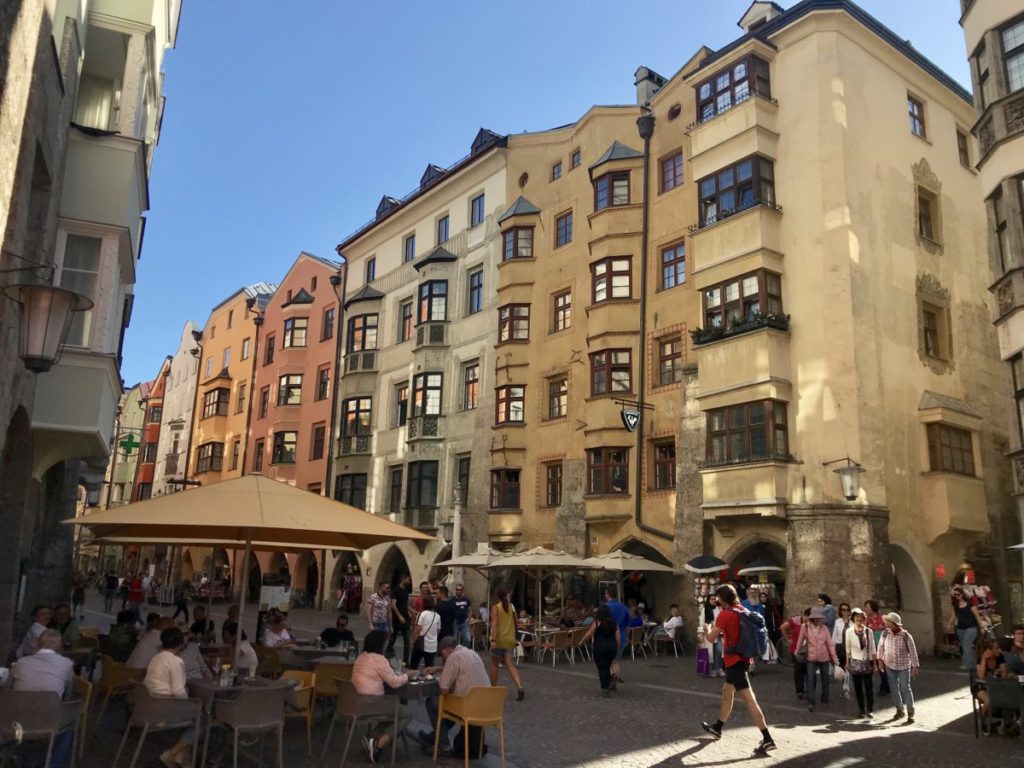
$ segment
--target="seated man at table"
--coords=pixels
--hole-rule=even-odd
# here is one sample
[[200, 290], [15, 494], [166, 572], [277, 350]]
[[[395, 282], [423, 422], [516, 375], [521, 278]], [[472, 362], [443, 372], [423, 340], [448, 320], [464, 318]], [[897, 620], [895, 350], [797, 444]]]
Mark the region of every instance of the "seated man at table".
[[348, 629], [349, 616], [343, 613], [337, 617], [335, 627], [327, 628], [321, 632], [320, 637], [326, 648], [333, 648], [342, 643], [355, 643], [355, 637], [351, 630]]
[[[383, 654], [390, 634], [384, 630], [371, 630], [364, 639], [364, 650], [357, 658], [351, 673], [351, 682], [359, 694], [370, 696], [384, 696], [384, 686], [399, 688], [407, 684], [409, 679], [407, 674], [396, 674]], [[376, 763], [382, 750], [405, 729], [411, 719], [410, 707], [406, 704], [399, 704], [398, 722], [383, 721], [376, 724], [371, 735], [362, 740], [363, 746], [372, 763]]]
[[201, 605], [196, 605], [193, 610], [193, 614], [195, 621], [191, 624], [190, 629], [191, 634], [200, 642], [207, 642], [215, 637], [215, 624], [211, 619], [207, 618], [207, 610], [205, 606]]
[[[184, 636], [180, 629], [174, 627], [172, 622], [172, 626], [162, 629], [159, 634], [161, 649], [149, 662], [144, 680], [144, 684], [151, 696], [160, 697], [187, 698], [185, 666], [179, 655], [185, 644]], [[178, 765], [191, 765], [190, 747], [194, 744], [196, 735], [194, 729], [187, 728], [176, 744], [160, 755], [160, 761], [168, 768]]]
[[174, 626], [174, 622], [169, 618], [162, 617], [152, 623], [151, 627], [139, 640], [128, 659], [126, 663], [127, 668], [146, 669], [150, 662], [161, 649], [161, 632]]
[[[14, 666], [6, 682], [6, 686], [18, 691], [53, 692], [63, 699], [72, 686], [73, 662], [59, 653], [62, 641], [60, 633], [53, 629], [44, 629], [37, 641], [37, 649], [34, 654], [23, 656]], [[69, 730], [61, 734], [55, 742], [51, 761], [53, 766], [60, 768], [67, 765], [72, 749], [74, 737], [73, 731]]]
[[[238, 672], [244, 676], [252, 676], [258, 665], [258, 658], [254, 649], [243, 631], [241, 638], [237, 666]], [[226, 621], [222, 627], [222, 640], [229, 650], [229, 654], [233, 656], [238, 636], [238, 623], [231, 621]]]
[[[197, 639], [186, 637], [184, 646], [179, 655], [184, 665], [187, 680], [206, 679], [213, 677], [213, 673], [202, 655]], [[224, 663], [230, 663], [229, 659]]]
[[116, 661], [125, 662], [131, 654], [138, 640], [138, 631], [134, 623], [134, 616], [129, 610], [118, 612], [116, 624], [112, 625], [108, 633], [107, 639], [102, 647]]
[[560, 626], [569, 629], [575, 628], [584, 617], [582, 600], [577, 595], [573, 595], [568, 600], [560, 618]]
[[[479, 655], [465, 646], [458, 645], [454, 637], [445, 637], [439, 643], [439, 652], [444, 661], [443, 667], [430, 667], [426, 671], [433, 674], [440, 673], [439, 685], [442, 692], [464, 697], [473, 688], [491, 686], [488, 673]], [[450, 753], [449, 729], [454, 723], [446, 719], [441, 722], [440, 746], [443, 754]], [[424, 702], [431, 725], [436, 726], [439, 708], [439, 698], [430, 696]], [[418, 735], [422, 743], [432, 750], [436, 734], [429, 731], [420, 731]]]
[[1010, 643], [1003, 652], [1004, 660], [1010, 672], [1019, 675], [1024, 674], [1024, 624], [1018, 624], [1013, 627], [1012, 637]]
[[50, 623], [49, 628], [57, 630], [61, 634], [63, 647], [69, 649], [75, 646], [79, 639], [80, 635], [79, 626], [72, 615], [71, 606], [65, 603], [60, 604], [55, 607], [52, 621]]

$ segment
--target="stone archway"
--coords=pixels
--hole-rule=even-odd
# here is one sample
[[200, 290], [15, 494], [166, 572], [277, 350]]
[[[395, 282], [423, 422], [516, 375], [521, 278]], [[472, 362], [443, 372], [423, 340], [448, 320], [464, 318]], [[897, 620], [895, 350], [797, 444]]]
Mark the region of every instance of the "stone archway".
[[226, 572], [230, 577], [230, 559], [226, 550], [221, 548], [213, 549], [212, 556], [212, 567], [210, 577], [213, 582], [218, 582], [223, 580]]
[[319, 589], [319, 569], [316, 557], [313, 553], [307, 550], [302, 552], [296, 557], [292, 577], [292, 590], [302, 590], [310, 600], [314, 601]]
[[392, 587], [396, 586], [404, 575], [409, 575], [410, 571], [408, 563], [398, 546], [392, 545], [385, 553], [381, 560], [376, 573], [373, 588], [376, 589], [376, 585], [382, 582], [386, 582]]
[[[668, 615], [668, 605], [675, 603], [681, 603], [680, 578], [672, 573], [645, 572], [647, 573], [621, 573], [623, 600], [635, 600], [643, 603], [660, 617]], [[671, 559], [650, 543], [630, 537], [617, 544], [611, 551], [620, 550], [628, 554], [637, 555], [658, 564], [672, 566]], [[579, 589], [577, 583], [569, 592], [575, 592]]]
[[428, 574], [428, 580], [435, 579], [444, 584], [450, 573], [448, 566], [438, 566], [437, 563], [450, 559], [452, 554], [452, 548], [449, 544], [439, 550], [433, 561]]
[[286, 556], [281, 552], [274, 552], [270, 560], [267, 570], [268, 574], [273, 574], [280, 575], [289, 574], [290, 572]]
[[935, 629], [933, 619], [932, 602], [927, 580], [924, 574], [908, 551], [898, 544], [890, 544], [888, 549], [892, 567], [892, 591], [896, 594], [895, 604], [891, 606], [883, 606], [883, 611], [887, 608], [892, 609], [899, 613], [904, 624], [915, 638], [919, 651], [930, 654], [935, 642]]

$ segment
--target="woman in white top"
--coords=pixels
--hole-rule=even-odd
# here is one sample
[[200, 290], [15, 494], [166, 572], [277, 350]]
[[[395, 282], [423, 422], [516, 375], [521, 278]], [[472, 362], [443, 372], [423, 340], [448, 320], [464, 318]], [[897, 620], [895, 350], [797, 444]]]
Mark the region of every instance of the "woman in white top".
[[230, 648], [233, 659], [236, 641], [240, 643], [238, 654], [237, 668], [239, 672], [251, 676], [255, 676], [255, 671], [258, 666], [258, 657], [243, 631], [240, 642], [238, 639], [238, 626], [236, 622], [227, 621], [222, 625], [222, 642]]
[[839, 662], [839, 666], [845, 667], [845, 633], [850, 624], [850, 605], [844, 602], [839, 605], [836, 621], [833, 628], [833, 641]]
[[423, 609], [417, 617], [412, 636], [413, 650], [411, 655], [409, 667], [414, 670], [418, 668], [420, 660], [424, 660], [427, 667], [433, 666], [435, 654], [437, 650], [438, 633], [440, 628], [440, 617], [435, 611], [435, 599], [431, 596], [423, 596]]
[[875, 666], [876, 650], [873, 632], [866, 627], [866, 613], [859, 608], [852, 608], [850, 621], [845, 632], [844, 642], [846, 653], [844, 668], [852, 677], [853, 685], [859, 708], [859, 717], [873, 718], [873, 674]]
[[[188, 698], [184, 663], [178, 655], [185, 645], [183, 633], [173, 626], [160, 632], [160, 638], [162, 650], [153, 656], [147, 667], [144, 684], [151, 696], [158, 697]], [[195, 740], [195, 730], [189, 727], [184, 732], [178, 742], [160, 755], [161, 763], [168, 768], [179, 766], [191, 765], [190, 749]]]
[[268, 620], [269, 624], [264, 633], [263, 644], [267, 647], [286, 647], [292, 645], [294, 641], [284, 621], [284, 617], [280, 612], [275, 610], [268, 613]]

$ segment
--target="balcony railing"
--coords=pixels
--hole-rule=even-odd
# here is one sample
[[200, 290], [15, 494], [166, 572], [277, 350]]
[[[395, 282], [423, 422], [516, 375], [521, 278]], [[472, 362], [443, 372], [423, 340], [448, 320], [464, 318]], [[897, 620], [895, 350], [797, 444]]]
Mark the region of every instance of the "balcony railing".
[[698, 467], [703, 469], [728, 467], [769, 462], [782, 462], [786, 463], [793, 462], [794, 458], [791, 454], [785, 453], [765, 453], [767, 454], [756, 455], [735, 459], [708, 459], [698, 462]]
[[377, 367], [377, 355], [376, 350], [368, 350], [370, 351], [350, 352], [345, 355], [344, 366], [344, 370], [345, 374], [360, 371], [376, 371]]
[[443, 417], [440, 415], [420, 415], [411, 417], [407, 420], [407, 441], [419, 439], [439, 439], [444, 437], [443, 432]]
[[436, 531], [438, 527], [438, 509], [435, 507], [421, 507], [419, 508], [408, 508], [404, 509], [405, 521], [404, 525], [419, 530], [432, 531]]
[[339, 454], [343, 456], [348, 455], [367, 455], [371, 453], [372, 443], [372, 435], [344, 435], [339, 440]]
[[433, 347], [440, 347], [447, 346], [448, 326], [447, 322], [429, 322], [418, 326], [416, 329], [416, 336], [415, 349], [428, 346]]
[[717, 117], [746, 102], [753, 97], [757, 97], [774, 105], [778, 106], [778, 101], [770, 96], [761, 94], [755, 90], [743, 97], [731, 102], [729, 106], [719, 110], [716, 108], [709, 114], [703, 116], [699, 116], [698, 120], [686, 126], [686, 131], [688, 132], [697, 127], [713, 120]]
[[783, 213], [783, 206], [774, 202], [754, 201], [746, 205], [743, 205], [733, 209], [722, 211], [700, 223], [689, 225], [688, 230], [690, 234], [694, 234], [720, 223], [731, 217], [748, 210], [759, 207], [763, 207], [779, 213]]
[[698, 346], [722, 339], [744, 334], [763, 328], [772, 328], [783, 331], [788, 331], [790, 327], [790, 316], [782, 314], [759, 314], [748, 320], [740, 322], [732, 322], [728, 327], [718, 326], [713, 326], [706, 328], [696, 328], [690, 331], [692, 341], [694, 345]]

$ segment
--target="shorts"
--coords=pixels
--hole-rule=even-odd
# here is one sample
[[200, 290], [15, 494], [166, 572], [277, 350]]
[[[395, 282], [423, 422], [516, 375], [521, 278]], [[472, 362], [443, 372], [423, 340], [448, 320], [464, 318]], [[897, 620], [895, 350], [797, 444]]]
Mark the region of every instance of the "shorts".
[[725, 668], [725, 682], [733, 686], [738, 692], [750, 688], [750, 684], [748, 676], [749, 661], [741, 661]]
[[500, 648], [492, 646], [490, 649], [490, 654], [492, 658], [501, 659], [506, 656], [512, 656], [514, 652], [514, 648]]

